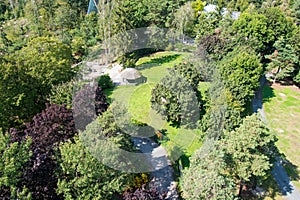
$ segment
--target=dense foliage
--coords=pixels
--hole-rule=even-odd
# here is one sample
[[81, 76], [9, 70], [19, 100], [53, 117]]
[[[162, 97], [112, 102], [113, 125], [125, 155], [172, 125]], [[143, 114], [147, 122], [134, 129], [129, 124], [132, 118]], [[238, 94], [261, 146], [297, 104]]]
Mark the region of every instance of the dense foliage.
[[241, 109], [241, 113], [245, 110], [246, 106], [250, 104], [252, 99], [254, 96], [254, 92], [259, 86], [259, 80], [262, 73], [262, 66], [260, 63], [260, 59], [248, 46], [244, 49], [238, 49], [234, 51], [221, 61], [220, 67], [220, 72], [226, 91], [227, 89], [228, 103], [229, 105], [238, 109]]
[[60, 146], [59, 150], [61, 155], [60, 166], [60, 175], [58, 183], [58, 188], [57, 193], [62, 194], [65, 199], [116, 199], [117, 195], [121, 193], [129, 183], [130, 179], [127, 174], [114, 170], [103, 164], [95, 158], [78, 138], [75, 138], [75, 142], [67, 142]]
[[201, 199], [212, 199], [216, 200], [221, 199], [234, 199], [235, 195], [235, 189], [232, 177], [226, 172], [226, 164], [224, 161], [225, 156], [223, 152], [219, 150], [213, 149], [209, 152], [205, 152], [199, 150], [190, 158], [191, 164], [189, 168], [183, 171], [182, 183], [183, 197], [188, 200]]
[[106, 111], [109, 105], [107, 102], [106, 97], [103, 92], [101, 88], [97, 86], [92, 86], [88, 84], [86, 84], [82, 86], [78, 86], [74, 88], [72, 99], [72, 105], [73, 113], [76, 124], [76, 128], [79, 130], [84, 130], [87, 125], [93, 121], [96, 117], [97, 116]]
[[34, 116], [32, 122], [26, 124], [26, 127], [24, 131], [19, 131], [16, 129], [11, 129], [12, 139], [14, 141], [26, 141], [26, 137], [30, 137], [32, 141], [30, 147], [32, 154], [27, 165], [27, 167], [23, 174], [23, 183], [32, 194], [33, 198], [38, 199], [47, 199], [60, 198], [56, 195], [55, 191], [57, 187], [57, 177], [55, 173], [57, 166], [57, 161], [53, 158], [55, 154], [55, 150], [61, 142], [65, 141], [72, 137], [76, 134], [76, 130], [71, 110], [68, 109], [64, 106], [59, 106], [55, 104], [49, 106], [42, 112]]
[[0, 97], [1, 102], [0, 107], [2, 111], [0, 115], [1, 125], [4, 128], [21, 123], [30, 119], [35, 114], [44, 109], [46, 101], [46, 95], [49, 94], [49, 91], [53, 86], [69, 80], [73, 77], [74, 72], [71, 66], [71, 52], [68, 47], [57, 39], [52, 37], [39, 37], [30, 41], [27, 46], [9, 56], [5, 56], [3, 62], [0, 63], [0, 80], [1, 84], [0, 89], [1, 94]]
[[[112, 54], [112, 61], [117, 61], [125, 67], [135, 67], [139, 58], [157, 51], [174, 48], [168, 43], [179, 40], [197, 49], [195, 62], [184, 61], [175, 65], [169, 70], [169, 74], [153, 87], [150, 106], [175, 127], [201, 129], [203, 138], [216, 140], [215, 149], [198, 150], [190, 159], [190, 167], [185, 169], [180, 180], [184, 199], [232, 199], [239, 195], [244, 195], [242, 189], [256, 186], [269, 175], [276, 149], [274, 145], [276, 138], [257, 115], [247, 116], [252, 113], [251, 104], [261, 76], [268, 73], [273, 81], [288, 84], [300, 84], [300, 2], [296, 0], [264, 0], [192, 0], [98, 0], [96, 12], [87, 14], [89, 0], [31, 0], [0, 0], [0, 163], [0, 198], [7, 199], [123, 199], [163, 199], [155, 189], [144, 185], [137, 189], [134, 185], [133, 175], [124, 173], [113, 169], [119, 167], [129, 169], [134, 164], [117, 150], [134, 151], [133, 145], [128, 134], [124, 133], [124, 128], [128, 128], [130, 134], [135, 134], [136, 130], [125, 110], [117, 108], [115, 113], [110, 108], [103, 90], [113, 88], [113, 84], [107, 74], [98, 78], [96, 86], [72, 81], [81, 61], [99, 59], [99, 53]], [[149, 48], [134, 49], [136, 42], [141, 42], [139, 37], [130, 37], [126, 31], [144, 27], [152, 27], [147, 29], [150, 40], [144, 45]], [[203, 81], [210, 82], [207, 92], [200, 93], [199, 83]], [[204, 8], [209, 4], [214, 11], [209, 12]], [[158, 28], [166, 28], [167, 32], [160, 32]], [[102, 162], [109, 162], [113, 165], [109, 167]], [[189, 39], [195, 39], [195, 43]]]
[[230, 174], [239, 182], [240, 186], [240, 190], [239, 195], [241, 192], [244, 184], [248, 184], [251, 186], [255, 185], [261, 180], [267, 176], [269, 171], [271, 168], [277, 151], [275, 146], [276, 138], [274, 134], [270, 131], [257, 115], [254, 114], [245, 118], [240, 126], [235, 130], [231, 132], [226, 132], [223, 140], [222, 141], [222, 146], [227, 154], [226, 159], [229, 166]]
[[116, 162], [119, 167], [123, 163], [119, 162], [124, 160], [121, 154], [114, 148], [117, 146], [128, 151], [132, 150], [132, 145], [128, 137], [124, 134], [122, 134], [110, 109], [87, 126], [85, 131], [80, 133], [78, 137], [75, 138], [75, 142], [67, 142], [60, 146], [60, 154], [61, 156], [59, 173], [61, 176], [58, 183], [58, 193], [63, 194], [64, 198], [87, 199], [93, 198], [100, 199], [116, 199], [118, 194], [121, 194], [124, 189], [132, 183], [133, 175], [111, 168], [117, 165], [112, 164]]
[[161, 200], [165, 198], [163, 197], [162, 197], [156, 189], [156, 188], [153, 187], [147, 188], [146, 185], [142, 185], [142, 187], [137, 189], [136, 190], [132, 192], [133, 191], [126, 191], [123, 195], [123, 200], [141, 200], [139, 199], [148, 200]]
[[98, 84], [98, 88], [99, 86], [102, 90], [109, 89], [110, 89], [114, 87], [114, 85], [109, 75], [106, 74], [101, 76], [97, 79]]
[[27, 167], [26, 165], [32, 154], [32, 152], [30, 149], [31, 140], [29, 139], [23, 142], [11, 142], [8, 134], [4, 134], [0, 133], [0, 192], [0, 199], [30, 199], [31, 195], [27, 188], [21, 184], [22, 176]]
[[177, 66], [169, 70], [169, 75], [163, 78], [160, 83], [156, 84], [152, 91], [151, 104], [152, 108], [162, 115], [168, 121], [173, 123], [173, 125], [178, 126], [194, 127], [200, 119], [201, 99], [201, 95], [198, 89], [198, 83], [200, 82], [201, 78], [199, 73], [192, 73], [197, 72], [191, 63], [184, 62], [178, 65], [183, 65], [183, 67]]

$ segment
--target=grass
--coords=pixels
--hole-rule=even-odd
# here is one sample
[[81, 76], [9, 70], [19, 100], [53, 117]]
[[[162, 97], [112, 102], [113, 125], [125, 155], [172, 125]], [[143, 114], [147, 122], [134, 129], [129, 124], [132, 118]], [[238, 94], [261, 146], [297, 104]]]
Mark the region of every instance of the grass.
[[[190, 156], [195, 150], [201, 147], [201, 143], [198, 136], [199, 134], [191, 130], [179, 129], [173, 127], [163, 119], [161, 116], [151, 109], [151, 92], [156, 83], [160, 81], [163, 77], [167, 75], [167, 69], [181, 62], [183, 58], [188, 56], [188, 53], [168, 52], [160, 52], [141, 58], [137, 63], [137, 68], [147, 79], [147, 83], [137, 86], [120, 86], [113, 90], [104, 91], [112, 101], [118, 101], [127, 107], [130, 115], [135, 120], [147, 124], [157, 130], [164, 130], [165, 134], [165, 139], [162, 144], [171, 156], [174, 149], [178, 147], [184, 152], [186, 156]], [[207, 85], [203, 83], [203, 88], [207, 88]]]
[[271, 87], [266, 85], [263, 90], [264, 109], [265, 111], [269, 126], [270, 126], [271, 130], [275, 132], [278, 138], [278, 142], [276, 144], [279, 149], [281, 153], [283, 153], [287, 160], [287, 162], [284, 166], [291, 179], [296, 187], [300, 190], [300, 181], [299, 177], [300, 171], [300, 125], [299, 121], [300, 117], [300, 90], [290, 86], [282, 86], [276, 85]]
[[172, 67], [176, 64], [180, 63], [185, 56], [186, 58], [189, 54], [188, 53], [168, 52], [160, 52], [153, 54], [150, 56], [141, 58], [137, 63], [137, 68], [142, 74], [142, 75], [146, 77], [148, 83], [155, 83], [159, 82], [162, 78], [168, 74], [168, 73], [167, 69]]

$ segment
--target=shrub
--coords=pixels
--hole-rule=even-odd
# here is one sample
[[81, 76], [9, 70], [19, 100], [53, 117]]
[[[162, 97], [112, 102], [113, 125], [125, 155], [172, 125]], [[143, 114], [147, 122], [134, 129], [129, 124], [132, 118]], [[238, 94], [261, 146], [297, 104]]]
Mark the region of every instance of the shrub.
[[64, 104], [69, 110], [72, 106], [72, 101], [73, 89], [76, 82], [75, 81], [71, 81], [69, 82], [63, 83], [59, 85], [55, 86], [51, 89], [50, 96], [49, 94], [48, 100], [50, 103], [51, 104], [63, 105]]
[[97, 79], [98, 85], [102, 90], [109, 89], [114, 87], [114, 85], [109, 75], [107, 74], [101, 76]]

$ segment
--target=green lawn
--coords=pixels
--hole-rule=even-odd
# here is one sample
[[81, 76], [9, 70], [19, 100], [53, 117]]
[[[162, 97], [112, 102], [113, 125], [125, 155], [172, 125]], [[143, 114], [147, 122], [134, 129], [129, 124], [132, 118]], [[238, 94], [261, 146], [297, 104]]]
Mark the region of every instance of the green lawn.
[[[169, 154], [172, 154], [173, 147], [178, 147], [182, 149], [187, 156], [191, 155], [195, 150], [201, 147], [201, 143], [198, 136], [199, 134], [193, 131], [182, 129], [178, 129], [171, 126], [158, 114], [153, 109], [152, 111], [150, 101], [152, 88], [168, 73], [166, 68], [170, 68], [176, 64], [181, 62], [184, 57], [188, 56], [188, 53], [168, 52], [160, 52], [140, 59], [137, 63], [137, 68], [147, 79], [147, 83], [137, 86], [120, 86], [111, 91], [106, 91], [106, 93], [112, 101], [118, 101], [127, 107], [130, 114], [133, 119], [147, 124], [156, 130], [160, 130], [164, 129], [166, 133], [166, 140], [161, 144], [165, 147]], [[203, 86], [208, 87], [203, 82]]]
[[300, 181], [299, 177], [300, 171], [300, 90], [295, 87], [287, 86], [282, 86], [276, 85], [272, 87], [266, 86], [263, 91], [264, 108], [269, 126], [270, 126], [271, 130], [275, 132], [278, 138], [277, 145], [281, 153], [285, 155], [287, 160], [290, 162], [285, 165], [287, 171], [296, 187], [300, 190]]

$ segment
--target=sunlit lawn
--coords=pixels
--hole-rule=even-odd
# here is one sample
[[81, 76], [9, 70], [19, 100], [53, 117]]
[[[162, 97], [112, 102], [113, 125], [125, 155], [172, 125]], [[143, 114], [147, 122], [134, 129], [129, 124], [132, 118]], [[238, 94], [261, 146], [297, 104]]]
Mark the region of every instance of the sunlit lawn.
[[116, 88], [112, 91], [106, 92], [113, 101], [118, 101], [127, 107], [132, 118], [140, 122], [146, 123], [151, 126], [156, 130], [166, 129], [166, 140], [162, 144], [170, 154], [174, 146], [181, 148], [187, 155], [191, 155], [195, 150], [201, 147], [201, 143], [199, 140], [197, 132], [183, 129], [178, 129], [171, 126], [158, 114], [153, 110], [151, 108], [151, 92], [156, 83], [160, 81], [168, 73], [166, 68], [170, 68], [181, 61], [186, 54], [187, 53], [165, 52], [160, 52], [140, 59], [137, 64], [137, 69], [139, 69], [143, 76], [147, 77], [147, 83], [136, 86], [121, 86]]
[[264, 103], [264, 108], [269, 126], [276, 134], [278, 138], [277, 145], [281, 153], [285, 155], [287, 160], [291, 162], [290, 164], [286, 164], [285, 167], [292, 180], [296, 187], [300, 190], [300, 182], [299, 178], [300, 170], [300, 90], [295, 87], [290, 87], [276, 85], [272, 87], [266, 86], [263, 91]]

